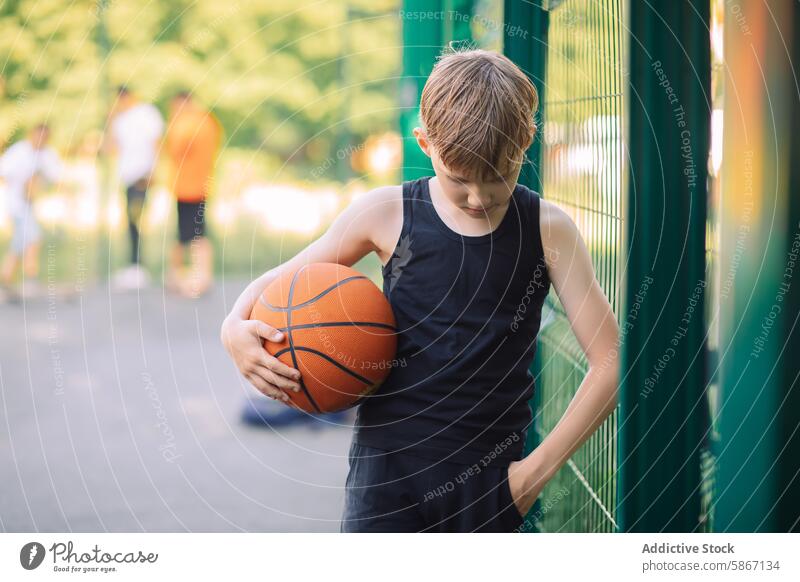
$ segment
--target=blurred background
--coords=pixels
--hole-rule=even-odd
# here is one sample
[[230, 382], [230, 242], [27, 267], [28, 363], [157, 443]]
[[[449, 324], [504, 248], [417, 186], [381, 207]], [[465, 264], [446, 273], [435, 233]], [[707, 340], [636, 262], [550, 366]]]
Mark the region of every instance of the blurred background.
[[[213, 243], [226, 249], [217, 255], [216, 270], [247, 275], [275, 263], [279, 246], [286, 257], [317, 235], [351, 197], [378, 184], [399, 180], [400, 145], [395, 100], [402, 56], [398, 1], [330, 2], [158, 2], [145, 5], [126, 1], [34, 1], [4, 2], [0, 10], [2, 69], [0, 73], [0, 143], [11, 144], [35, 124], [45, 121], [51, 126], [51, 143], [64, 158], [64, 190], [45, 193], [35, 201], [36, 216], [46, 227], [46, 240], [57, 241], [58, 278], [68, 281], [75, 276], [76, 240], [86, 242], [84, 260], [90, 280], [106, 277], [110, 259], [99, 252], [109, 238], [111, 267], [126, 253], [124, 191], [116, 181], [115, 158], [101, 149], [117, 85], [126, 85], [142, 101], [155, 104], [165, 117], [175, 91], [187, 89], [217, 116], [224, 129], [223, 147], [217, 163], [216, 180], [207, 213]], [[143, 218], [143, 252], [148, 270], [158, 273], [163, 259], [163, 232], [174, 232], [175, 214], [162, 160], [148, 196]], [[10, 238], [11, 223], [0, 195], [0, 246]], [[250, 253], [253, 244], [263, 251]]]

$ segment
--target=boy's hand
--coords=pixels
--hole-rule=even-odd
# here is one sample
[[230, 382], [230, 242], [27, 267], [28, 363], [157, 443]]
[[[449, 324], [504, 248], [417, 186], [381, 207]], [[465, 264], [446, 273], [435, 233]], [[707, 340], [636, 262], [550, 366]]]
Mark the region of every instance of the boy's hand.
[[222, 327], [221, 339], [241, 374], [257, 389], [268, 397], [286, 402], [289, 398], [286, 390], [300, 391], [300, 375], [299, 371], [286, 365], [266, 351], [263, 346], [263, 340], [280, 342], [284, 336], [281, 332], [260, 321], [239, 319], [228, 317]]
[[527, 461], [537, 453], [535, 451], [525, 460], [512, 462], [509, 466], [508, 472], [509, 488], [516, 507], [520, 514], [524, 516], [528, 513], [543, 489], [548, 480], [544, 473], [538, 470], [536, 466]]

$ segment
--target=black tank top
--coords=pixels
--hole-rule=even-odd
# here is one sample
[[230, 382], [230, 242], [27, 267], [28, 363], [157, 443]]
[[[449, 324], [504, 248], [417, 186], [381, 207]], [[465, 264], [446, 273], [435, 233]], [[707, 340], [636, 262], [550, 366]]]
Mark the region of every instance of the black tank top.
[[393, 308], [398, 328], [398, 352], [391, 371], [383, 385], [359, 405], [354, 440], [363, 445], [457, 463], [474, 463], [488, 456], [509, 462], [521, 458], [526, 433], [532, 417], [528, 403], [534, 391], [534, 380], [528, 369], [534, 358], [543, 302], [550, 288], [539, 228], [539, 195], [522, 185], [515, 187], [507, 213], [493, 232], [483, 236], [463, 236], [450, 229], [437, 214], [430, 197], [428, 177], [403, 183], [403, 226], [394, 254], [383, 269], [384, 291]]

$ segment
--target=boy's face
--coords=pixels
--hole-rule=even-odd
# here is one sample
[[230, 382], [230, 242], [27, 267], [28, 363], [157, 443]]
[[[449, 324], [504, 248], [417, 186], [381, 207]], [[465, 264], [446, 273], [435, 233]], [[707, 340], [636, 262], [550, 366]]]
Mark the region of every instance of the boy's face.
[[41, 126], [35, 128], [31, 130], [28, 137], [29, 141], [35, 149], [39, 149], [44, 148], [47, 144], [49, 137], [49, 129], [45, 127]]
[[443, 193], [452, 204], [464, 212], [467, 216], [478, 219], [484, 219], [492, 215], [496, 210], [501, 209], [508, 205], [520, 174], [521, 166], [517, 165], [513, 173], [491, 182], [477, 181], [456, 171], [446, 167], [438, 156], [435, 148], [427, 140], [422, 129], [419, 133], [415, 132], [419, 145], [431, 159], [432, 165]]
[[176, 115], [180, 113], [185, 112], [191, 109], [194, 104], [191, 98], [182, 95], [178, 95], [173, 97], [170, 103], [170, 111], [171, 115]]

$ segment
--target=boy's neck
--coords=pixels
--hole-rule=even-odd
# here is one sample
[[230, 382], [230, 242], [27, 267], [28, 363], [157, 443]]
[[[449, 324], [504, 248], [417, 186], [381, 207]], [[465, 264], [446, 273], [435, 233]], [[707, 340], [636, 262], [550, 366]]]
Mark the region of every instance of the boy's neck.
[[489, 213], [488, 217], [475, 217], [469, 216], [461, 209], [450, 201], [442, 191], [437, 176], [429, 178], [428, 186], [432, 203], [435, 211], [446, 225], [457, 234], [463, 236], [481, 236], [491, 233], [499, 227], [509, 207], [510, 202], [504, 205], [499, 205]]

